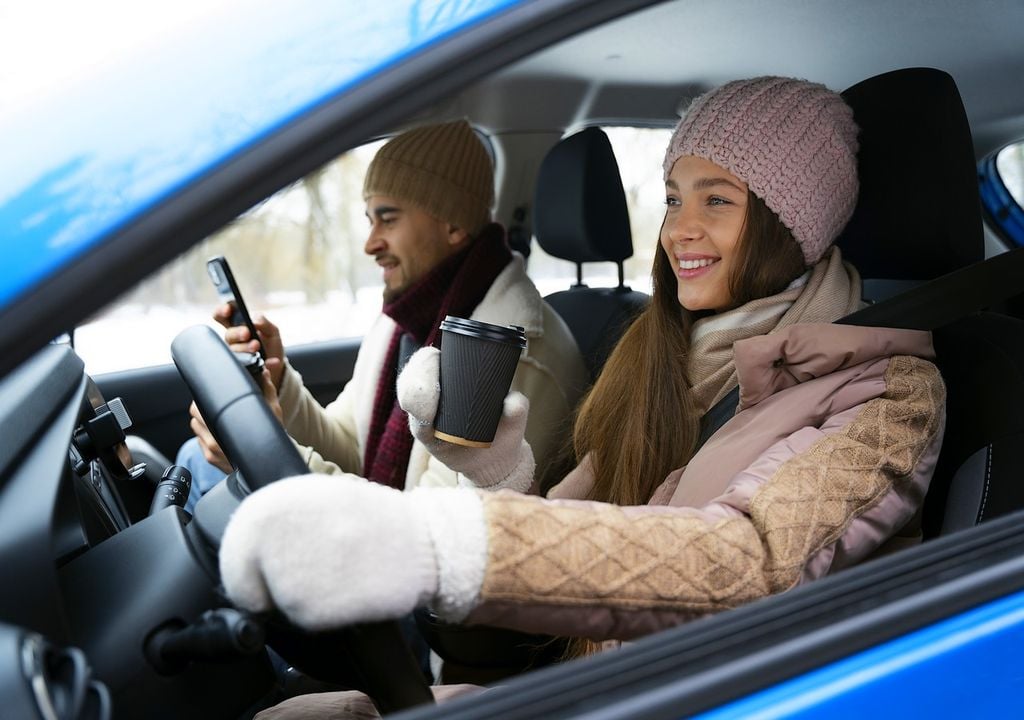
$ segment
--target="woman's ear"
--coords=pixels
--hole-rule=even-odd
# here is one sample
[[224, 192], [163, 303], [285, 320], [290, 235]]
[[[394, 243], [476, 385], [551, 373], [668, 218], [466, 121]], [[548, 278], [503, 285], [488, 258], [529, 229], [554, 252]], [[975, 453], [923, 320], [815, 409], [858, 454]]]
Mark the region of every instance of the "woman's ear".
[[469, 241], [469, 234], [464, 229], [452, 224], [448, 224], [448, 242], [451, 247], [459, 247]]

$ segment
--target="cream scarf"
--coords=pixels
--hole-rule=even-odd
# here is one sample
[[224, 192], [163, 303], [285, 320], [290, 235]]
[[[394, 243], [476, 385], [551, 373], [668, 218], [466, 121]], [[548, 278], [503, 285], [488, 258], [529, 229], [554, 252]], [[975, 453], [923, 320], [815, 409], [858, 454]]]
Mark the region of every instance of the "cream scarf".
[[698, 320], [691, 330], [691, 346], [688, 368], [692, 394], [701, 416], [727, 395], [738, 383], [733, 354], [733, 345], [736, 341], [750, 337], [769, 334], [796, 323], [832, 322], [858, 309], [861, 305], [861, 283], [859, 274], [853, 266], [843, 262], [839, 248], [833, 247], [824, 258], [784, 290], [776, 295], [757, 299], [737, 308]]

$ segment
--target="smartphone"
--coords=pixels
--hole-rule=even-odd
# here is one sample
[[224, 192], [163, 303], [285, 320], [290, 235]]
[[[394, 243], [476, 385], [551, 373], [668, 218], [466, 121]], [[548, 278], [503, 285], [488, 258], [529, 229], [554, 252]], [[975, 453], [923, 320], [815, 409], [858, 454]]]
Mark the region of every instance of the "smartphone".
[[239, 326], [244, 325], [249, 329], [251, 336], [259, 342], [259, 354], [262, 359], [266, 358], [263, 346], [241, 294], [227, 260], [222, 256], [216, 256], [207, 261], [207, 272], [221, 300], [232, 305], [233, 311], [230, 321], [232, 326]]

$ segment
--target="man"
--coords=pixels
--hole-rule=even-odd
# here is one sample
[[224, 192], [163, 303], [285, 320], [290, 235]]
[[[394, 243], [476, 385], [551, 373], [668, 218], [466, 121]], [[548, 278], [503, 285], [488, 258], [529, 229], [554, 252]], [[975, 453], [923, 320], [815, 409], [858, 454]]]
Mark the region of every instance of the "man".
[[[492, 164], [488, 153], [467, 122], [460, 121], [414, 129], [397, 136], [381, 148], [368, 168], [363, 190], [370, 230], [364, 249], [382, 269], [384, 310], [362, 342], [352, 378], [337, 399], [324, 409], [303, 386], [301, 377], [287, 362], [278, 329], [264, 317], [254, 320], [267, 354], [267, 366], [280, 403], [282, 423], [297, 443], [313, 472], [350, 472], [391, 487], [454, 486], [460, 481], [456, 474], [432, 457], [409, 431], [407, 418], [395, 398], [395, 382], [402, 363], [416, 348], [439, 343], [439, 323], [447, 314], [526, 329], [528, 345], [519, 362], [512, 388], [523, 393], [530, 401], [526, 433], [541, 478], [563, 444], [573, 408], [586, 382], [586, 371], [569, 329], [540, 296], [526, 274], [522, 257], [509, 251], [503, 227], [489, 220], [494, 197]], [[179, 454], [178, 463], [191, 467], [199, 494], [207, 490], [224, 475], [202, 467], [195, 441], [188, 442]], [[227, 472], [230, 466], [195, 409], [191, 424], [206, 460]], [[233, 349], [254, 352], [257, 344], [245, 327], [229, 327], [224, 336]], [[230, 308], [223, 305], [214, 316], [226, 326]]]

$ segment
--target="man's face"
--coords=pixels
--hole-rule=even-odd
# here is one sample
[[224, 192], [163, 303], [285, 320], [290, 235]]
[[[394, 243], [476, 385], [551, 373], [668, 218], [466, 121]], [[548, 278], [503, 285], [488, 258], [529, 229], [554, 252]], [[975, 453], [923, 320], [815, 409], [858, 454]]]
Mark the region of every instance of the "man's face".
[[374, 195], [367, 199], [366, 214], [370, 224], [370, 231], [363, 251], [372, 256], [383, 271], [384, 303], [393, 302], [408, 288], [427, 274], [442, 261], [463, 247], [466, 236], [464, 232], [406, 202], [391, 197]]

